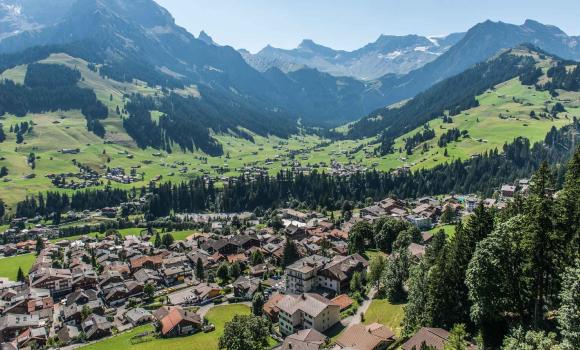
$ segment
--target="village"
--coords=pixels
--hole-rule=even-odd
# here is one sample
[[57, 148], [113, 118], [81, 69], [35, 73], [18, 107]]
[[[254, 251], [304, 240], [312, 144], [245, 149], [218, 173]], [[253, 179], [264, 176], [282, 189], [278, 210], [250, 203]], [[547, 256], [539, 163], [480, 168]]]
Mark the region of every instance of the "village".
[[[384, 349], [395, 344], [406, 350], [419, 348], [423, 344], [442, 350], [449, 336], [449, 330], [422, 327], [414, 336], [402, 339], [399, 332], [384, 324], [362, 322], [378, 293], [376, 286], [364, 282], [373, 256], [384, 253], [373, 251], [358, 253], [349, 248], [349, 233], [360, 222], [372, 223], [385, 218], [406, 223], [421, 233], [419, 238], [408, 245], [408, 252], [414, 263], [421, 260], [438, 229], [468, 218], [478, 205], [501, 210], [517, 193], [525, 194], [529, 185], [527, 179], [500, 187], [493, 198], [481, 198], [475, 195], [454, 195], [406, 200], [387, 198], [351, 212], [338, 226], [333, 218], [317, 212], [285, 208], [274, 211], [271, 217], [261, 217], [253, 213], [221, 214], [180, 214], [174, 219], [199, 227], [180, 239], [174, 239], [170, 231], [142, 227], [138, 234], [123, 235], [111, 229], [100, 234], [65, 237], [58, 226], [44, 225], [36, 218], [15, 218], [4, 234], [0, 252], [5, 258], [25, 254], [37, 254], [28, 272], [20, 270], [16, 281], [0, 279], [0, 339], [3, 349], [14, 349], [68, 346], [74, 347], [112, 337], [144, 324], [155, 325], [155, 334], [143, 334], [131, 341], [140, 342], [152, 337], [169, 338], [214, 331], [215, 327], [203, 317], [213, 307], [224, 304], [255, 305], [257, 293], [263, 296], [260, 313], [274, 325], [271, 336], [278, 341], [281, 349], [319, 349], [330, 346], [335, 350], [346, 349], [369, 350]], [[122, 207], [138, 203], [125, 203], [117, 208], [104, 208], [96, 212], [68, 213], [66, 217], [78, 223], [99, 217], [114, 220], [120, 216]], [[289, 244], [294, 248], [293, 260], [289, 256]]]

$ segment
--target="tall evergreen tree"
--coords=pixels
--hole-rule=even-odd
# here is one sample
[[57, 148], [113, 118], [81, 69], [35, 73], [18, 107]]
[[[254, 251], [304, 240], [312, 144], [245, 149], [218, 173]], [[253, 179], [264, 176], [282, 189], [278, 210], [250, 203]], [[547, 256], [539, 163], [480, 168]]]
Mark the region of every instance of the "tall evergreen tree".
[[159, 232], [156, 232], [155, 234], [154, 243], [154, 247], [157, 248], [161, 247], [162, 243], [162, 240], [160, 235]]
[[23, 272], [21, 267], [18, 268], [17, 277], [17, 281], [20, 282], [24, 282], [25, 280], [25, 276]]
[[295, 244], [292, 239], [288, 238], [286, 240], [286, 244], [284, 245], [282, 263], [282, 267], [286, 267], [297, 261], [300, 257], [297, 249]]
[[544, 162], [533, 177], [530, 189], [530, 195], [526, 202], [526, 209], [528, 222], [527, 229], [530, 235], [530, 239], [528, 243], [533, 254], [532, 262], [534, 274], [534, 283], [535, 289], [534, 293], [533, 324], [537, 329], [542, 321], [547, 304], [554, 291], [552, 288], [555, 284], [554, 278], [557, 271], [555, 271], [556, 265], [554, 264], [557, 257], [557, 249], [559, 238], [555, 232], [553, 191], [555, 190], [551, 172], [546, 162]]
[[426, 306], [428, 303], [429, 296], [427, 288], [428, 284], [428, 276], [429, 270], [428, 263], [423, 259], [419, 264], [412, 266], [410, 270], [410, 276], [407, 283], [409, 291], [408, 296], [407, 303], [404, 307], [403, 332], [405, 336], [411, 336], [422, 327], [430, 324], [430, 318]]
[[557, 318], [559, 327], [562, 337], [562, 348], [565, 350], [580, 349], [580, 259], [576, 259], [574, 266], [567, 269], [564, 274], [562, 288], [560, 295], [561, 304], [559, 309]]
[[263, 312], [263, 307], [265, 303], [265, 297], [263, 293], [261, 292], [256, 292], [253, 297], [252, 302], [252, 313], [256, 316], [262, 316]]
[[203, 281], [204, 277], [204, 269], [202, 260], [199, 256], [198, 258], [195, 266], [196, 272], [196, 277], [199, 281]]
[[43, 242], [42, 237], [38, 236], [36, 240], [36, 247], [35, 247], [37, 255], [38, 254], [40, 254], [40, 253], [44, 248], [44, 240]]
[[529, 267], [532, 253], [525, 243], [527, 238], [522, 232], [522, 227], [526, 227], [526, 218], [520, 215], [498, 225], [494, 232], [480, 243], [469, 265], [466, 277], [466, 282], [469, 292], [469, 297], [472, 303], [471, 310], [471, 318], [481, 330], [484, 342], [487, 347], [497, 348], [501, 343], [509, 324], [515, 322], [526, 322], [528, 315], [527, 309], [532, 303], [531, 296], [533, 292], [531, 282], [533, 275]]

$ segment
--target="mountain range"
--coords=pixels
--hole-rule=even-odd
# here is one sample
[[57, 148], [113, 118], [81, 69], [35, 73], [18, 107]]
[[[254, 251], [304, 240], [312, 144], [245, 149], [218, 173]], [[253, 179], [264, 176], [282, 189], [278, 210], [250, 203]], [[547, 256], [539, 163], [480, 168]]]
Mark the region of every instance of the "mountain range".
[[433, 61], [464, 37], [464, 33], [457, 33], [442, 37], [427, 37], [415, 35], [397, 36], [382, 35], [374, 42], [354, 51], [335, 50], [318, 44], [310, 40], [305, 40], [296, 48], [292, 50], [286, 50], [267, 46], [255, 55], [245, 50], [239, 50], [243, 57], [251, 66], [260, 71], [266, 71], [274, 67], [286, 72], [291, 72], [307, 67], [336, 76], [347, 76], [366, 81], [376, 79], [388, 74], [403, 75]]
[[[55, 52], [63, 52], [100, 65], [100, 73], [117, 80], [128, 81], [135, 79], [171, 88], [195, 85], [200, 88], [202, 100], [205, 92], [218, 99], [285, 123], [301, 120], [304, 125], [321, 126], [335, 126], [356, 120], [380, 108], [412, 97], [434, 85], [502, 51], [526, 42], [566, 59], [580, 59], [580, 38], [569, 36], [558, 28], [529, 20], [522, 25], [488, 21], [475, 26], [465, 33], [454, 34], [440, 38], [430, 38], [413, 35], [400, 37], [383, 35], [375, 42], [351, 52], [334, 50], [306, 40], [295, 50], [282, 50], [269, 47], [255, 55], [216, 43], [204, 31], [197, 37], [176, 24], [170, 13], [152, 0], [0, 0], [0, 62], [5, 69]], [[235, 121], [235, 113], [227, 116]]]
[[524, 43], [528, 43], [565, 59], [580, 60], [580, 37], [569, 36], [557, 27], [549, 25], [545, 25], [533, 20], [526, 20], [523, 25], [516, 25], [500, 22], [487, 21], [476, 25], [468, 31], [462, 39], [436, 60], [402, 77], [386, 76], [379, 79], [381, 83], [386, 105], [410, 98], [443, 80], [464, 71], [475, 64], [483, 61], [503, 51]]

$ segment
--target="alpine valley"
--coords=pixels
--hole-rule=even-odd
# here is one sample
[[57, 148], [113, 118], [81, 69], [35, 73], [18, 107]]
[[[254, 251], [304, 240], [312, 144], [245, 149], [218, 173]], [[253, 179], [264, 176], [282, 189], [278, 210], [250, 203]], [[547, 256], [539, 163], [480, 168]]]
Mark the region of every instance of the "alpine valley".
[[[306, 39], [296, 50], [281, 50], [268, 47], [255, 55], [216, 43], [205, 31], [196, 37], [177, 25], [169, 12], [151, 0], [89, 0], [21, 1], [1, 0], [0, 66], [3, 82], [0, 97], [4, 135], [0, 153], [2, 167], [8, 169], [0, 185], [10, 206], [26, 194], [53, 188], [49, 175], [78, 171], [80, 165], [99, 172], [111, 167], [137, 168], [141, 184], [157, 177], [177, 181], [204, 174], [221, 182], [252, 167], [273, 174], [283, 169], [336, 167], [385, 170], [427, 168], [493, 150], [521, 135], [533, 142], [541, 140], [550, 129], [570, 124], [578, 112], [577, 74], [571, 84], [553, 85], [550, 70], [576, 65], [568, 60], [580, 59], [579, 37], [570, 37], [556, 27], [529, 20], [522, 25], [488, 22], [477, 24], [467, 32], [432, 39], [415, 35], [399, 37], [383, 35], [375, 42], [351, 52], [330, 49]], [[437, 144], [440, 137], [455, 128], [464, 134], [447, 147], [447, 158]], [[426, 129], [435, 131], [428, 139], [413, 137]], [[16, 125], [28, 122], [27, 132], [14, 132]], [[555, 105], [562, 105], [564, 112], [552, 113]], [[533, 71], [534, 78], [525, 81], [521, 77]], [[73, 156], [62, 150], [76, 150]], [[531, 112], [543, 117], [531, 118]]]
[[294, 50], [267, 46], [255, 53], [216, 41], [205, 30], [195, 35], [177, 24], [171, 13], [153, 0], [0, 0], [0, 349], [245, 350], [387, 350], [488, 350], [571, 350], [580, 348], [579, 288], [580, 274], [580, 36], [571, 36], [555, 26], [529, 20], [517, 25], [487, 20], [461, 32], [440, 36], [385, 34], [355, 50], [339, 50], [305, 38]]

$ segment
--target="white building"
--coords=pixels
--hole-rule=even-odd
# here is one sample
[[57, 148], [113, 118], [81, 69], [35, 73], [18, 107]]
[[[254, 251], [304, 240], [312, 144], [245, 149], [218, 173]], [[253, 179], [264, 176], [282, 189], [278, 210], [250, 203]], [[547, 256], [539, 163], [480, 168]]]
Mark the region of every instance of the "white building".
[[303, 329], [314, 329], [320, 332], [324, 332], [340, 321], [340, 307], [329, 300], [317, 294], [308, 293], [299, 295], [287, 295], [276, 304], [280, 310], [279, 315], [279, 329], [282, 334], [287, 336]]
[[313, 255], [299, 260], [286, 268], [286, 289], [288, 293], [297, 294], [308, 292], [317, 287], [318, 285], [318, 280], [317, 276], [318, 272], [324, 265], [330, 261], [328, 258], [317, 255]]

